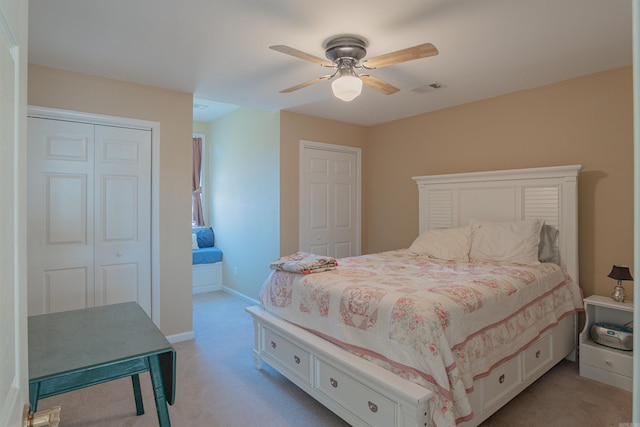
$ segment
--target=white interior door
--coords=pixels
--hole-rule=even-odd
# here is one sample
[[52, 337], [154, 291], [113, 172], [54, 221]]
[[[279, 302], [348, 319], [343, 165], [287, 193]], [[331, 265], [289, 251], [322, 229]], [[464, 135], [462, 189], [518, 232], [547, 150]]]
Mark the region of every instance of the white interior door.
[[321, 255], [326, 255], [341, 258], [360, 254], [360, 150], [355, 148], [302, 141], [300, 149], [300, 250]]
[[151, 315], [150, 208], [151, 131], [29, 117], [28, 145], [29, 277], [29, 314], [34, 315], [136, 300]]
[[26, 190], [25, 153], [25, 122], [24, 117], [26, 112], [27, 2], [16, 0], [0, 0], [0, 201], [0, 289], [0, 427], [22, 427], [23, 409], [28, 402], [27, 327], [26, 300], [26, 247], [25, 242], [26, 224], [24, 220], [26, 208], [24, 195]]

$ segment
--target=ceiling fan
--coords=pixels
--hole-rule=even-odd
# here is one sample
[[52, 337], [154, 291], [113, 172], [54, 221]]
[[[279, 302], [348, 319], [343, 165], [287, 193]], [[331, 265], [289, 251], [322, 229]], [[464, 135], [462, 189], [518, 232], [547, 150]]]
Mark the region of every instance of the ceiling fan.
[[372, 89], [388, 95], [398, 92], [399, 88], [367, 74], [357, 74], [356, 70], [370, 70], [404, 62], [437, 55], [439, 50], [431, 43], [422, 44], [365, 60], [367, 43], [364, 38], [354, 35], [341, 35], [330, 38], [324, 45], [326, 59], [321, 58], [284, 45], [278, 45], [270, 46], [270, 49], [334, 69], [333, 73], [316, 78], [280, 91], [280, 93], [289, 93], [320, 82], [326, 80], [333, 80], [332, 89], [335, 96], [344, 101], [350, 101], [356, 98], [361, 92], [363, 84]]

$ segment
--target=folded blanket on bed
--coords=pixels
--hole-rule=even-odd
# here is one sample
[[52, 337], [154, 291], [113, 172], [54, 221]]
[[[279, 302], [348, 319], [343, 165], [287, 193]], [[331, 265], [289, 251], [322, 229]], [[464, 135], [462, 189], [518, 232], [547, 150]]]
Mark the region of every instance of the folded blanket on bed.
[[322, 256], [304, 252], [296, 252], [296, 253], [282, 257], [274, 261], [270, 265], [271, 270], [277, 270], [303, 274], [315, 273], [334, 269], [338, 265], [335, 258], [326, 256]]

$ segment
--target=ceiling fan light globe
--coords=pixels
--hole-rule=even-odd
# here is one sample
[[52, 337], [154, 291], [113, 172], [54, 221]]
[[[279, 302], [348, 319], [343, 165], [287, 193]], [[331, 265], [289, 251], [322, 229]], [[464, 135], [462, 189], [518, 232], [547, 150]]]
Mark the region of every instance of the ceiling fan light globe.
[[344, 101], [350, 101], [354, 99], [359, 96], [362, 90], [363, 83], [361, 79], [355, 76], [349, 75], [344, 75], [339, 77], [332, 82], [332, 89], [334, 96]]

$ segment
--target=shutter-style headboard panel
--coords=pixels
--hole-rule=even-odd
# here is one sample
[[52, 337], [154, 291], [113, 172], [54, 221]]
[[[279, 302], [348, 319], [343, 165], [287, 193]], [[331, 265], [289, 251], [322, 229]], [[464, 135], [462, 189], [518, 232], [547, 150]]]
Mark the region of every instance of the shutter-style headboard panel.
[[545, 224], [559, 230], [557, 242], [553, 245], [561, 265], [567, 270], [574, 280], [578, 283], [578, 208], [577, 179], [581, 165], [453, 174], [414, 177], [419, 189], [419, 229], [421, 234], [426, 229], [458, 227], [469, 224], [470, 218], [485, 221], [510, 221], [528, 218], [540, 218], [545, 220]]

